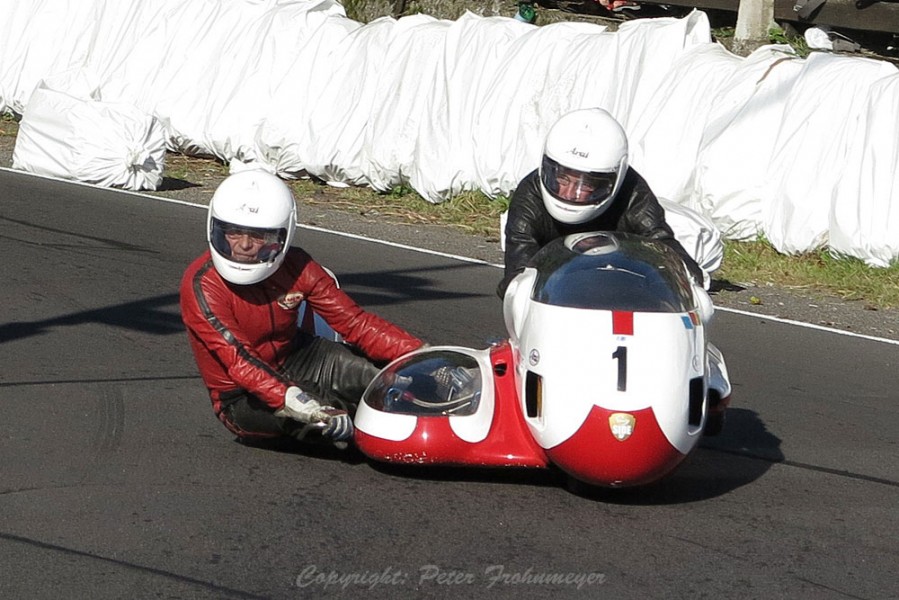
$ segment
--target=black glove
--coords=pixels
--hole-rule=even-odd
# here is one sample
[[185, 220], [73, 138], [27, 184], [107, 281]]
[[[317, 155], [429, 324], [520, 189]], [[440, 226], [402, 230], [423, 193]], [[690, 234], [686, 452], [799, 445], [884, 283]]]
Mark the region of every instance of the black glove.
[[352, 438], [354, 434], [354, 426], [351, 418], [347, 411], [326, 406], [321, 408], [318, 412], [317, 416], [321, 415], [321, 419], [325, 424], [322, 434], [336, 442], [348, 440]]

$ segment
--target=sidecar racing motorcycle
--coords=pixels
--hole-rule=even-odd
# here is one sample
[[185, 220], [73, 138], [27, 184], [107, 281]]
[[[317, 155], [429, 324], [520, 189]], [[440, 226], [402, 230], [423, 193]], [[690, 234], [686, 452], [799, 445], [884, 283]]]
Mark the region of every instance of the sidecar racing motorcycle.
[[495, 467], [557, 467], [576, 480], [594, 486], [619, 487], [649, 484], [672, 472], [696, 446], [707, 427], [719, 429], [731, 392], [722, 356], [706, 339], [702, 303], [679, 257], [663, 243], [618, 233], [597, 232], [567, 236], [546, 246], [508, 288], [502, 308], [509, 338], [482, 350], [452, 346], [428, 347], [403, 356], [386, 366], [367, 388], [355, 414], [355, 444], [370, 459], [391, 463]]

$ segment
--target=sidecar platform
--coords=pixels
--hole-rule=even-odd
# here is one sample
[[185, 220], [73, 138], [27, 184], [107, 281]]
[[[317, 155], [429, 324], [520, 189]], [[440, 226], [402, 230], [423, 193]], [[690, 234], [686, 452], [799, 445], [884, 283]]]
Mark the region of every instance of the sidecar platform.
[[354, 421], [357, 430], [355, 440], [360, 450], [370, 458], [386, 462], [443, 465], [546, 467], [546, 455], [529, 434], [516, 399], [511, 347], [507, 342], [484, 350], [449, 346], [427, 348], [402, 357], [383, 370], [367, 389], [358, 407]]

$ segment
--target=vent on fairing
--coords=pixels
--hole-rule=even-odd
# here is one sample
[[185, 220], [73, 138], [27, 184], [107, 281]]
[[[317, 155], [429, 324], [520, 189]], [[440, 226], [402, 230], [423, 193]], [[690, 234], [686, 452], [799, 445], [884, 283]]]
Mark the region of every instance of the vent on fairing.
[[535, 373], [528, 371], [526, 375], [525, 390], [525, 405], [528, 418], [534, 418], [540, 416], [542, 405], [542, 377]]
[[704, 397], [703, 377], [697, 377], [690, 380], [689, 395], [689, 406], [688, 421], [690, 425], [695, 426], [700, 425], [702, 417], [702, 412]]

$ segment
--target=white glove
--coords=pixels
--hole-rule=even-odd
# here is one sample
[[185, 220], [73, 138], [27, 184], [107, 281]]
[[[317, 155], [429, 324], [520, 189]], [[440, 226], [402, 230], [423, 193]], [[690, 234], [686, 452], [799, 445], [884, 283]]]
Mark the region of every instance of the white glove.
[[293, 419], [299, 422], [309, 424], [321, 424], [323, 435], [337, 441], [341, 441], [351, 438], [354, 433], [354, 429], [351, 418], [346, 411], [323, 405], [312, 395], [295, 386], [290, 386], [285, 395], [285, 403], [284, 407], [275, 411], [275, 416]]
[[275, 411], [275, 416], [289, 418], [304, 423], [312, 423], [324, 420], [322, 410], [323, 406], [319, 403], [315, 397], [301, 390], [298, 386], [290, 386], [285, 393], [285, 402], [284, 407]]

